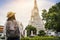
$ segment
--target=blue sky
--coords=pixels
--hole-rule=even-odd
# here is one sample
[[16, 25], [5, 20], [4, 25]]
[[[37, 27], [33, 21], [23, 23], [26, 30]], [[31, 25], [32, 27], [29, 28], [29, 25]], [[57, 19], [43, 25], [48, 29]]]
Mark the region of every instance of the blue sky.
[[48, 0], [55, 3], [60, 2], [60, 0]]
[[[11, 11], [16, 12], [16, 19], [20, 22], [22, 22], [24, 26], [28, 25], [30, 18], [30, 17], [32, 13], [31, 12], [33, 8], [34, 2], [34, 0], [0, 0], [0, 25], [4, 25], [6, 21], [7, 17], [6, 18], [7, 12]], [[39, 9], [40, 18], [41, 16], [42, 9], [47, 9], [47, 10], [53, 5], [59, 2], [60, 2], [60, 0], [37, 0], [37, 4]]]
[[[14, 1], [15, 0], [0, 0], [0, 6], [2, 6], [6, 4], [7, 3]], [[46, 0], [48, 1], [56, 3], [60, 2], [60, 0]]]
[[0, 7], [1, 7], [8, 3], [14, 1], [12, 0], [0, 0]]

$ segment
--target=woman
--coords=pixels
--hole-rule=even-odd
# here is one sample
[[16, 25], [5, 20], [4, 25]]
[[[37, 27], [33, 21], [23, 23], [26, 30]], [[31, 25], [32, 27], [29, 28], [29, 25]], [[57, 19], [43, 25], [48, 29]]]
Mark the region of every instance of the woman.
[[15, 17], [15, 13], [11, 12], [8, 12], [7, 19], [8, 17], [6, 24], [5, 28], [4, 26], [4, 33], [5, 31], [4, 35], [5, 34], [7, 39], [5, 40], [20, 40], [20, 28], [17, 22]]

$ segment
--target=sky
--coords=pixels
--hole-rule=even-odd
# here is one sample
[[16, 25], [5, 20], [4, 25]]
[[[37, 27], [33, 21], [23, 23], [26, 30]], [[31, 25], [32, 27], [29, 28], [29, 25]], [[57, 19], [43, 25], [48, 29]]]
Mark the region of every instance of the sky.
[[[16, 16], [17, 21], [18, 21], [24, 25], [22, 26], [26, 27], [28, 24], [32, 13], [31, 13], [34, 6], [34, 0], [0, 0], [0, 25], [5, 25], [7, 19], [6, 15], [7, 17], [7, 13], [11, 11], [17, 13], [15, 14]], [[39, 10], [39, 14], [42, 19], [41, 14], [43, 9], [44, 9], [48, 10], [51, 6], [59, 2], [60, 2], [60, 0], [37, 0], [37, 5]]]

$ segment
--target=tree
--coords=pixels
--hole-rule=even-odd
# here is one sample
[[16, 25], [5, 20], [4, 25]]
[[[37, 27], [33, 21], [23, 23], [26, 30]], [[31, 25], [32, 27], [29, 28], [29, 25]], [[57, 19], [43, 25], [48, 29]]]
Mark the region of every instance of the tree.
[[51, 30], [51, 29], [57, 31], [55, 32], [60, 32], [60, 2], [58, 3], [57, 3], [50, 8], [49, 9], [48, 13], [45, 9], [44, 9], [42, 13], [43, 20], [45, 20], [46, 21], [45, 26], [45, 28]]
[[44, 30], [40, 30], [38, 36], [45, 36], [46, 32], [45, 34]]
[[37, 35], [36, 34], [36, 28], [34, 26], [30, 25], [29, 24], [26, 28], [27, 32], [27, 36], [30, 36], [31, 35], [31, 31], [33, 31], [33, 34]]

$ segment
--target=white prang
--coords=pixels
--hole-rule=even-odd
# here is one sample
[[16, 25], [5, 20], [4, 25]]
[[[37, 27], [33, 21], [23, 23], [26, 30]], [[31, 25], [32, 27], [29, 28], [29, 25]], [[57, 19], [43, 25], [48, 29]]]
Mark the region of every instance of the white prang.
[[34, 7], [32, 11], [31, 18], [29, 22], [29, 26], [30, 25], [34, 26], [37, 30], [37, 35], [40, 30], [45, 30], [43, 21], [40, 17], [39, 15], [39, 11], [37, 5], [36, 0], [34, 0]]

